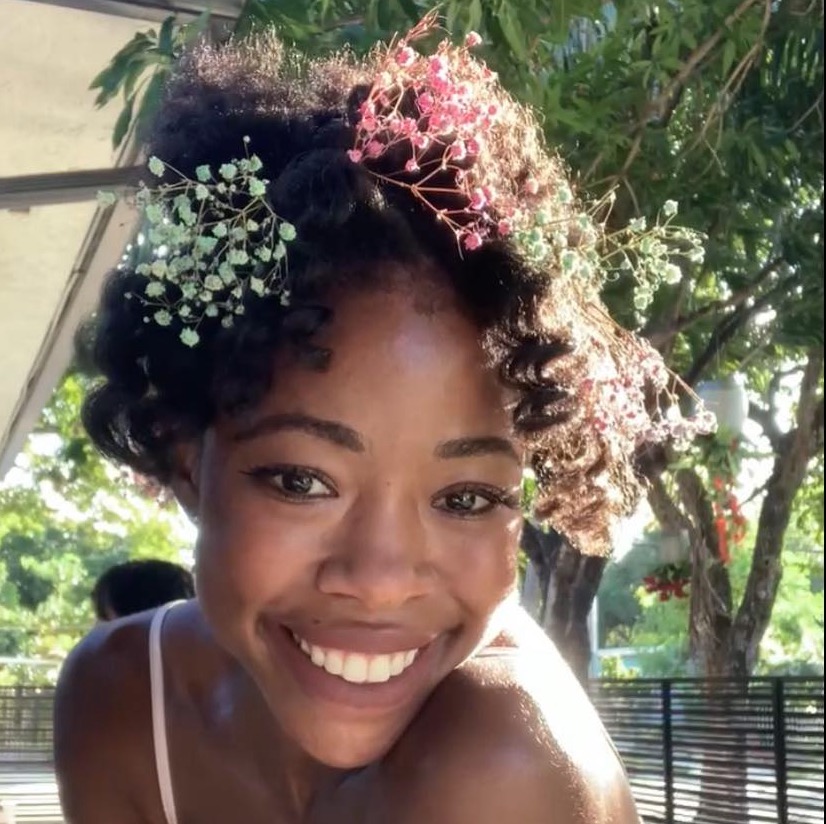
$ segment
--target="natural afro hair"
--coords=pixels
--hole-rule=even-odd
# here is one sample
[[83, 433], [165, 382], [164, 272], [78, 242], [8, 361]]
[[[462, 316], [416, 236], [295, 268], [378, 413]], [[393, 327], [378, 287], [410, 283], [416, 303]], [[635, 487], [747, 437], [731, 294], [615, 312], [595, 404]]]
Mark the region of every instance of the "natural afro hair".
[[[237, 155], [245, 137], [262, 161], [272, 210], [295, 225], [298, 238], [289, 245], [290, 306], [282, 306], [277, 296], [249, 299], [243, 315], [230, 330], [208, 317], [199, 326], [200, 343], [191, 349], [179, 343], [180, 324], [163, 327], [144, 321], [145, 307], [126, 296], [144, 289], [145, 279], [127, 266], [110, 275], [92, 326], [92, 358], [103, 379], [86, 400], [82, 417], [93, 440], [105, 454], [163, 482], [171, 478], [173, 445], [202, 433], [219, 413], [231, 413], [256, 403], [271, 385], [274, 351], [283, 348], [319, 368], [329, 356], [313, 339], [335, 310], [331, 295], [380, 284], [389, 263], [436, 272], [478, 328], [480, 336], [503, 381], [518, 392], [513, 426], [531, 454], [537, 481], [536, 514], [586, 553], [600, 554], [610, 549], [612, 525], [634, 505], [640, 488], [633, 468], [633, 444], [624, 453], [608, 447], [584, 412], [576, 389], [589, 373], [591, 332], [601, 321], [599, 306], [550, 272], [531, 264], [513, 243], [493, 239], [471, 253], [461, 253], [454, 236], [406, 188], [391, 185], [347, 157], [354, 140], [357, 113], [375, 74], [376, 56], [360, 60], [345, 52], [317, 61], [297, 57], [270, 34], [222, 45], [200, 44], [183, 58], [169, 84], [149, 145], [149, 152], [192, 179], [201, 163], [216, 167]], [[551, 202], [554, 191], [569, 185], [561, 162], [544, 148], [539, 129], [529, 113], [501, 89], [496, 96], [506, 128], [497, 128], [488, 141], [484, 173], [500, 183], [537, 180], [536, 206]], [[445, 209], [456, 205], [445, 195]]]

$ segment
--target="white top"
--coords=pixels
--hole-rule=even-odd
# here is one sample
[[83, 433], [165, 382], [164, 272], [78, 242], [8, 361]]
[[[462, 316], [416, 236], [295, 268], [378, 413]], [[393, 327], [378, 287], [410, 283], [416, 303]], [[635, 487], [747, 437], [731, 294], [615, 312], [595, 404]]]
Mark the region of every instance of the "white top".
[[149, 655], [151, 708], [154, 755], [162, 805], [167, 824], [179, 824], [175, 806], [170, 764], [166, 723], [164, 679], [162, 648], [162, 627], [169, 610], [182, 601], [175, 601], [159, 607], [152, 618], [149, 634]]

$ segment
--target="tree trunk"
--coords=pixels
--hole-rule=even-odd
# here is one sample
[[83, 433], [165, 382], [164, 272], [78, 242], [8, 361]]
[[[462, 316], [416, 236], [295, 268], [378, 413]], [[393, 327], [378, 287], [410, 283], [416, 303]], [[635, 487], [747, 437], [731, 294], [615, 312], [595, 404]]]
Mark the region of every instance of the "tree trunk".
[[522, 546], [536, 570], [544, 597], [537, 619], [558, 648], [580, 682], [585, 683], [588, 677], [591, 654], [591, 646], [587, 622], [608, 558], [584, 555], [570, 546], [557, 532], [551, 531], [545, 532], [526, 519], [523, 529]]
[[[823, 398], [818, 391], [823, 364], [823, 348], [810, 350], [802, 379], [794, 429], [785, 434], [775, 431], [771, 409], [763, 431], [773, 444], [774, 462], [759, 515], [752, 562], [743, 599], [735, 612], [728, 569], [721, 560], [711, 503], [698, 473], [692, 469], [679, 469], [674, 475], [680, 501], [672, 500], [660, 478], [652, 478], [650, 501], [658, 520], [667, 528], [687, 530], [690, 537], [692, 569], [690, 613], [691, 655], [698, 676], [742, 679], [742, 689], [747, 689], [746, 679], [751, 675], [757, 662], [760, 643], [768, 626], [782, 576], [781, 555], [795, 497], [803, 482], [810, 460], [823, 450]], [[710, 753], [702, 771], [699, 806], [694, 820], [696, 824], [712, 821], [727, 821], [738, 824], [747, 814], [747, 767], [745, 759], [734, 759], [723, 769]], [[710, 682], [708, 699], [717, 709], [713, 715], [725, 722], [727, 704], [737, 698], [732, 688]], [[731, 744], [746, 750], [745, 734]]]

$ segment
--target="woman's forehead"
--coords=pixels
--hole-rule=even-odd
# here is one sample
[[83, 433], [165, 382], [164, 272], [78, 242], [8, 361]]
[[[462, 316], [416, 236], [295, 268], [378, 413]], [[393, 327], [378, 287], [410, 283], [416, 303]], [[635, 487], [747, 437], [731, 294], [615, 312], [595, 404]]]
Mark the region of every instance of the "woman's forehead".
[[506, 409], [506, 395], [483, 349], [478, 329], [448, 300], [431, 298], [408, 289], [358, 293], [336, 303], [333, 318], [313, 340], [330, 351], [329, 361], [323, 370], [310, 369], [283, 352], [277, 357], [273, 385], [257, 407], [244, 415], [247, 425], [251, 417], [284, 412], [300, 412], [343, 421], [358, 429], [393, 421], [398, 426], [438, 428], [447, 437], [509, 431], [510, 421]]

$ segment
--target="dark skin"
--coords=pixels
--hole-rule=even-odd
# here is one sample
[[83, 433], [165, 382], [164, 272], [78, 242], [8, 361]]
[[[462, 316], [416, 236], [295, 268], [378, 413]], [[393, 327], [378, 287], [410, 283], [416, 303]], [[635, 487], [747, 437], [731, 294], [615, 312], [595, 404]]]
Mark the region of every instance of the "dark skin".
[[[438, 289], [402, 285], [392, 291], [365, 293], [334, 301], [336, 316], [317, 341], [334, 351], [328, 370], [315, 371], [278, 357], [276, 383], [257, 408], [239, 418], [218, 420], [198, 444], [182, 445], [175, 488], [180, 500], [198, 520], [197, 601], [172, 610], [163, 629], [167, 719], [176, 806], [181, 824], [262, 824], [499, 823], [638, 824], [626, 779], [597, 717], [553, 646], [512, 601], [520, 515], [518, 498], [523, 453], [509, 426], [509, 398], [487, 365], [474, 327]], [[140, 615], [97, 628], [72, 655], [62, 674], [56, 710], [56, 764], [67, 821], [71, 824], [164, 824], [152, 749], [147, 646], [149, 615]], [[501, 650], [501, 655], [475, 655], [482, 648]]]

